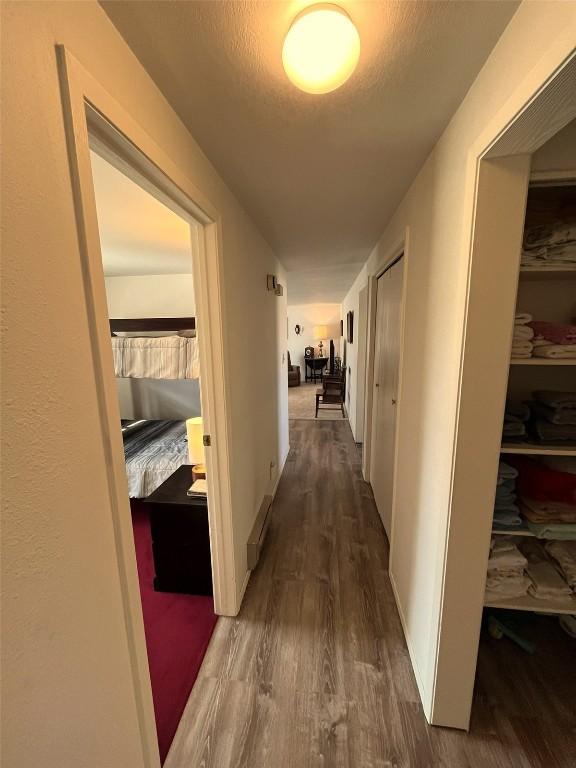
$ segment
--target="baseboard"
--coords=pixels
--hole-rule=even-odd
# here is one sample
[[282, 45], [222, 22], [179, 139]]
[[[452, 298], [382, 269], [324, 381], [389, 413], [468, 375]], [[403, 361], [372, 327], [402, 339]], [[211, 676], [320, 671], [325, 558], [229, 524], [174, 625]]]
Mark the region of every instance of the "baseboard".
[[416, 662], [410, 639], [408, 634], [405, 620], [399, 599], [398, 593], [392, 573], [389, 570], [389, 576], [399, 616], [409, 655], [416, 680], [417, 685], [425, 716], [428, 723], [431, 724], [431, 719], [427, 699], [427, 692], [422, 680], [418, 666]]

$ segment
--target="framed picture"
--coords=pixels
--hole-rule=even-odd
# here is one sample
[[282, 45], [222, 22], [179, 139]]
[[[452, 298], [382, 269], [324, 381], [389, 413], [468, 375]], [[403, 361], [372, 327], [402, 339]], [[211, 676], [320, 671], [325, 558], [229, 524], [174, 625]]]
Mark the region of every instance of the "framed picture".
[[347, 313], [347, 342], [351, 344], [353, 343], [353, 326], [354, 314], [352, 310]]

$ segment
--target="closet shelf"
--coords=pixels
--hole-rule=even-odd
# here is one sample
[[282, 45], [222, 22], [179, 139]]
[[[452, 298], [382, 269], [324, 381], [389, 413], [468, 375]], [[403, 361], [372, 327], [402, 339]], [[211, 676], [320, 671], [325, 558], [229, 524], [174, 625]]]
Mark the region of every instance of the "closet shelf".
[[547, 445], [524, 443], [502, 443], [500, 452], [503, 454], [518, 454], [564, 456], [576, 456], [576, 445], [572, 444], [564, 445]]
[[574, 267], [526, 266], [520, 268], [520, 278], [523, 280], [552, 280], [576, 278], [576, 266]]
[[[550, 540], [538, 537], [526, 526], [524, 525], [520, 526], [502, 527], [503, 526], [496, 527], [495, 525], [492, 529], [492, 535], [502, 535], [511, 536], [530, 537], [539, 538], [539, 540], [544, 542]], [[563, 540], [576, 540], [576, 533], [575, 535]]]
[[512, 610], [528, 611], [546, 614], [576, 614], [576, 597], [572, 596], [559, 600], [544, 600], [532, 597], [531, 595], [525, 595], [517, 598], [498, 600], [489, 600], [484, 603], [485, 607], [498, 608]]
[[576, 366], [576, 358], [552, 359], [531, 357], [533, 358], [511, 358], [510, 363], [512, 365], [546, 366]]

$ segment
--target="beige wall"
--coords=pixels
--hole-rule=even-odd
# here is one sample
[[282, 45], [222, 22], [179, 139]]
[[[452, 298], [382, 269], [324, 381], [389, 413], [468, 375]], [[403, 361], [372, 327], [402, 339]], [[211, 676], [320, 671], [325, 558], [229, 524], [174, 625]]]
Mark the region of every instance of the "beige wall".
[[[3, 142], [4, 295], [6, 335], [4, 347], [4, 513], [2, 526], [3, 672], [3, 757], [9, 768], [83, 768], [138, 768], [144, 764], [134, 696], [107, 479], [94, 382], [54, 45], [63, 43], [140, 124], [221, 213], [227, 367], [231, 371], [229, 429], [233, 461], [232, 490], [238, 590], [246, 577], [245, 542], [263, 495], [270, 487], [270, 460], [281, 466], [288, 448], [285, 382], [285, 301], [266, 292], [266, 273], [284, 276], [272, 252], [96, 2], [2, 3]], [[254, 350], [270, 350], [255, 365]]]
[[[400, 400], [396, 510], [391, 570], [410, 652], [426, 714], [434, 723], [466, 728], [468, 720], [468, 691], [463, 691], [450, 671], [450, 658], [458, 656], [448, 643], [457, 643], [457, 631], [445, 633], [446, 645], [440, 649], [438, 639], [442, 626], [442, 602], [444, 571], [450, 567], [454, 585], [458, 583], [458, 569], [467, 567], [452, 549], [450, 563], [446, 563], [446, 538], [451, 514], [465, 515], [465, 511], [450, 508], [454, 440], [465, 307], [474, 176], [468, 172], [469, 153], [476, 140], [499, 121], [517, 87], [531, 76], [535, 89], [564, 59], [576, 40], [576, 4], [523, 2], [464, 100], [395, 213], [367, 263], [366, 276], [376, 273], [409, 228], [409, 254], [405, 271], [406, 309], [405, 341]], [[361, 275], [342, 304], [346, 307], [353, 305], [364, 282]], [[436, 680], [436, 661], [439, 653], [446, 659], [441, 682]], [[436, 683], [443, 685], [443, 707], [434, 708]]]
[[192, 274], [163, 274], [159, 275], [111, 276], [105, 277], [105, 282], [109, 316], [113, 318], [154, 317], [186, 317], [195, 315], [194, 288]]

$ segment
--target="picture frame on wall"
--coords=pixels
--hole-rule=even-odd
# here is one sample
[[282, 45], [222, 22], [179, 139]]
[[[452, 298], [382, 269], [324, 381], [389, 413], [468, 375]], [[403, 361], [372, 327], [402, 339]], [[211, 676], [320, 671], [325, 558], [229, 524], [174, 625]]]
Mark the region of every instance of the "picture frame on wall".
[[353, 326], [354, 314], [352, 310], [347, 313], [347, 342], [351, 344], [353, 343]]

